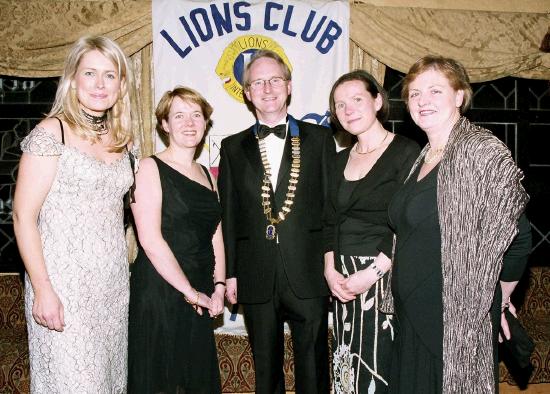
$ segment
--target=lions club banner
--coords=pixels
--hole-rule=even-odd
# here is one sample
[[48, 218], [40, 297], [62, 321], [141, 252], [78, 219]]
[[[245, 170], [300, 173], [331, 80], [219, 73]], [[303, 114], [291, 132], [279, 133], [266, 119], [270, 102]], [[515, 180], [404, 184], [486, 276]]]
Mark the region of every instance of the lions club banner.
[[247, 61], [257, 49], [270, 49], [279, 54], [292, 70], [292, 94], [289, 112], [297, 118], [324, 125], [328, 124], [328, 98], [332, 82], [349, 69], [349, 6], [347, 0], [339, 1], [298, 0], [294, 1], [198, 1], [153, 0], [153, 39], [155, 104], [164, 92], [178, 85], [188, 86], [200, 92], [214, 106], [213, 125], [207, 138], [205, 147], [199, 161], [215, 169], [218, 164], [220, 142], [225, 136], [239, 132], [250, 126], [255, 120], [252, 113], [247, 109], [243, 99], [242, 72]]

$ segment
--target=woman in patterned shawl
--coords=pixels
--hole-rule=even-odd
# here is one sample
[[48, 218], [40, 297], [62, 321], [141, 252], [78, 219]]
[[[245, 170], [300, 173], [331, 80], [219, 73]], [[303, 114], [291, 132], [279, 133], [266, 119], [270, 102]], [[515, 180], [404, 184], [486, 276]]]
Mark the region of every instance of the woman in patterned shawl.
[[67, 57], [52, 110], [23, 141], [13, 209], [14, 228], [20, 253], [26, 268], [25, 301], [30, 353], [31, 393], [126, 393], [127, 357], [127, 322], [129, 295], [129, 274], [123, 222], [123, 197], [134, 181], [127, 146], [133, 138], [130, 122], [130, 102], [131, 74], [127, 59], [118, 45], [106, 37], [83, 37], [74, 44]]
[[[389, 218], [397, 237], [392, 276], [393, 305], [398, 324], [398, 333], [392, 365], [392, 393], [494, 393], [497, 389], [496, 347], [499, 327], [509, 337], [508, 325], [501, 312], [509, 306], [510, 296], [523, 272], [530, 248], [530, 225], [523, 214], [528, 197], [521, 184], [523, 175], [514, 162], [507, 147], [489, 131], [471, 123], [462, 115], [468, 108], [473, 95], [465, 68], [453, 59], [427, 55], [413, 65], [404, 79], [402, 94], [413, 120], [427, 135], [429, 142], [421, 153], [402, 188], [396, 193], [389, 207]], [[391, 255], [391, 248], [384, 251]]]

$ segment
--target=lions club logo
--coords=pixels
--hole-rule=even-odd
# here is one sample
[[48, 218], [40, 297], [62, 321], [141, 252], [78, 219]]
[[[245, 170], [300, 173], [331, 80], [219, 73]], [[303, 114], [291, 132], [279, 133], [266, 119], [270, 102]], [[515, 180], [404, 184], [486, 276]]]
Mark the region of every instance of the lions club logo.
[[231, 42], [223, 52], [215, 70], [216, 74], [220, 77], [224, 88], [229, 95], [239, 102], [244, 103], [243, 92], [243, 84], [242, 77], [245, 66], [256, 51], [262, 49], [270, 50], [278, 54], [288, 66], [291, 71], [292, 69], [291, 65], [281, 46], [273, 40], [263, 35], [244, 35]]

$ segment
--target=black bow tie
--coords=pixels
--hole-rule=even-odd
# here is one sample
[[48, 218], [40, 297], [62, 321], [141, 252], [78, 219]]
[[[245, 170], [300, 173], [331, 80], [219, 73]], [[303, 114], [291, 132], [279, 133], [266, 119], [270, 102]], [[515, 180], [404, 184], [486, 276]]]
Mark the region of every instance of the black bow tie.
[[281, 124], [276, 126], [272, 128], [266, 125], [260, 124], [258, 130], [258, 138], [262, 139], [266, 137], [271, 133], [282, 139], [286, 138], [285, 137], [286, 131], [286, 124]]

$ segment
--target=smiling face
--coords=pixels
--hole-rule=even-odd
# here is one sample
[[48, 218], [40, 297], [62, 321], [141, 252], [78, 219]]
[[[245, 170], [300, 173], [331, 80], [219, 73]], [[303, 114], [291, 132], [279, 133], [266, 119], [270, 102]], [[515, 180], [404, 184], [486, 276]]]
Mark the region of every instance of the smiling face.
[[254, 106], [258, 119], [267, 123], [279, 120], [287, 115], [287, 101], [288, 97], [291, 93], [291, 81], [285, 81], [280, 87], [274, 87], [267, 81], [274, 77], [280, 77], [284, 78], [284, 70], [274, 59], [264, 57], [256, 59], [249, 69], [248, 80], [251, 82], [258, 80], [266, 80], [262, 87], [255, 89], [249, 86], [245, 90], [245, 94], [247, 98]]
[[167, 120], [162, 120], [163, 129], [169, 134], [170, 145], [174, 144], [181, 147], [190, 148], [196, 148], [201, 142], [205, 133], [206, 127], [206, 121], [200, 106], [197, 104], [189, 101], [185, 101], [177, 95], [173, 100], [170, 109]]
[[70, 86], [75, 89], [77, 98], [82, 109], [92, 115], [99, 116], [109, 109], [115, 104], [119, 97], [121, 89], [121, 80], [116, 65], [98, 50], [93, 50], [84, 54], [81, 59], [73, 79]]
[[382, 98], [379, 93], [374, 99], [370, 92], [366, 90], [365, 84], [361, 81], [357, 80], [345, 81], [337, 87], [334, 92], [334, 106], [338, 120], [344, 129], [350, 133], [357, 136], [371, 129], [372, 126], [377, 123], [377, 113], [380, 109], [382, 105]]
[[414, 122], [427, 133], [445, 132], [450, 131], [460, 116], [460, 107], [463, 101], [464, 95], [464, 90], [456, 90], [452, 88], [446, 76], [441, 72], [434, 69], [430, 69], [418, 75], [409, 85], [408, 100], [408, 108]]

